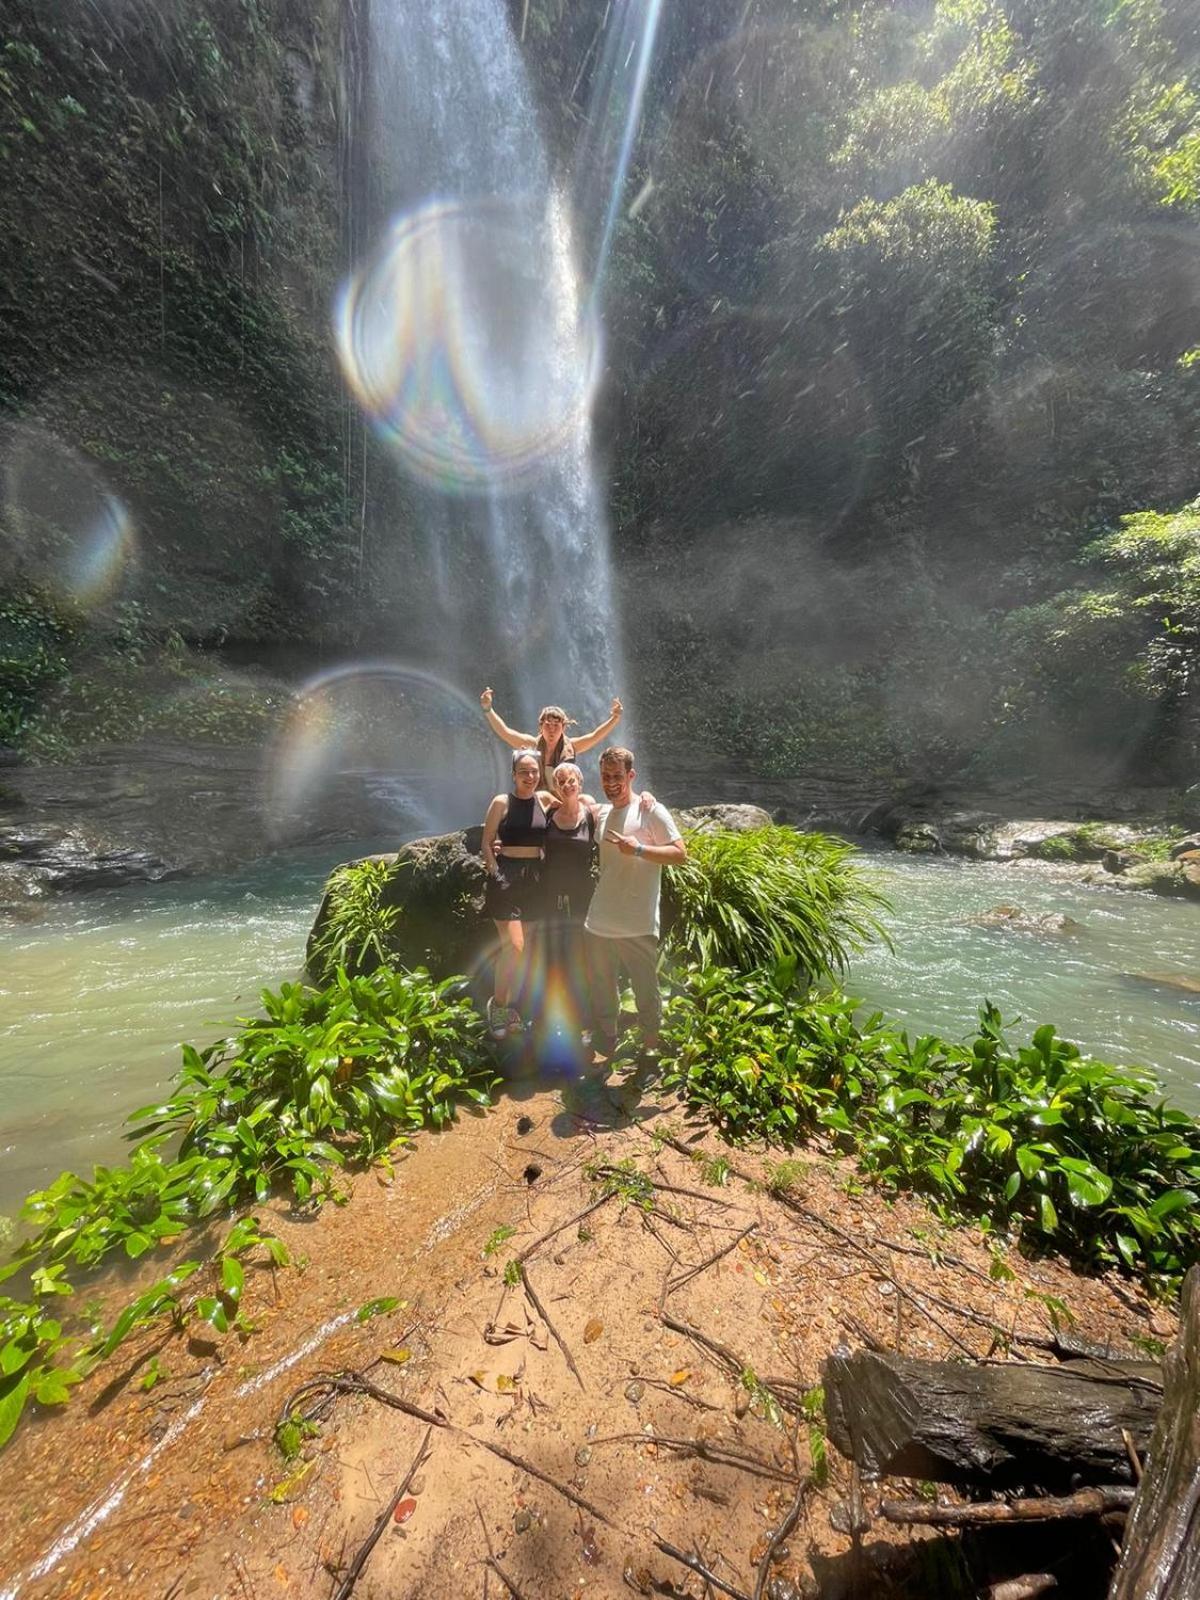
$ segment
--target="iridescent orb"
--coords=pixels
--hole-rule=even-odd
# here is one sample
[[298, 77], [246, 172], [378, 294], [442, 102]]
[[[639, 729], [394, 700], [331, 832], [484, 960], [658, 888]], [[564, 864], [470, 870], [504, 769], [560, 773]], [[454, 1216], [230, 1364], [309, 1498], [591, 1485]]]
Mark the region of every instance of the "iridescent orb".
[[345, 378], [363, 410], [416, 477], [446, 491], [473, 493], [525, 483], [570, 439], [586, 414], [596, 378], [597, 344], [594, 321], [583, 312], [564, 207], [558, 199], [541, 208], [519, 202], [431, 200], [394, 220], [370, 257], [340, 290], [334, 317], [335, 339]]
[[58, 596], [88, 610], [115, 596], [134, 554], [134, 530], [129, 510], [110, 489], [98, 469], [51, 433], [33, 425], [16, 429], [7, 448], [4, 479], [5, 521], [11, 533], [4, 564], [9, 578], [20, 576], [38, 582]]
[[280, 839], [302, 837], [330, 829], [394, 847], [405, 840], [481, 823], [491, 797], [508, 786], [506, 752], [483, 722], [477, 701], [434, 675], [396, 661], [345, 664], [311, 679], [294, 693], [268, 754], [264, 782], [264, 804], [273, 835]]

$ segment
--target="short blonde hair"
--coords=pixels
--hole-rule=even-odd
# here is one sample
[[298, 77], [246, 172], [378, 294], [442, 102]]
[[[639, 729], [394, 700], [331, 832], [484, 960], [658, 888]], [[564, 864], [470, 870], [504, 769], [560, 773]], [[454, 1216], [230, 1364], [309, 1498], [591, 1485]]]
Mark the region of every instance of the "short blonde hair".
[[566, 761], [557, 765], [553, 770], [552, 784], [557, 788], [559, 775], [565, 772], [574, 774], [577, 778], [582, 789], [583, 781], [583, 775], [580, 768], [574, 762]]

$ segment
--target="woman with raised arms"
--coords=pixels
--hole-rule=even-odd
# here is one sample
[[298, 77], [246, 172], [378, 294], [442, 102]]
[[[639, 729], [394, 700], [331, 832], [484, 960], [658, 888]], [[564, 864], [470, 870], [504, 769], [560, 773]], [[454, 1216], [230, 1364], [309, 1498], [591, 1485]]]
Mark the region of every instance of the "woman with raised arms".
[[613, 698], [610, 716], [590, 733], [568, 738], [567, 730], [573, 721], [561, 707], [552, 705], [543, 708], [538, 718], [539, 732], [537, 737], [511, 729], [493, 708], [493, 689], [487, 686], [479, 697], [488, 724], [495, 734], [514, 749], [533, 748], [536, 752], [540, 763], [539, 780], [544, 789], [551, 789], [554, 769], [562, 762], [570, 762], [605, 739], [617, 725], [624, 709], [619, 698]]

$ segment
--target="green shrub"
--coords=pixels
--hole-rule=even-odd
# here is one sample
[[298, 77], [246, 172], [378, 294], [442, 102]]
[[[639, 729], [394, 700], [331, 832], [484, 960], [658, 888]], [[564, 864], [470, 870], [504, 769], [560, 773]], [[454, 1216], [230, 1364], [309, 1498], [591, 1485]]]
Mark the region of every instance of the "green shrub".
[[1011, 1047], [995, 1007], [982, 1007], [977, 1035], [965, 1045], [926, 1035], [915, 1040], [874, 1016], [858, 1024], [855, 1003], [838, 994], [799, 999], [786, 969], [778, 973], [694, 972], [666, 1011], [666, 1080], [733, 1137], [759, 1137], [785, 1144], [818, 1129], [835, 1136], [883, 1186], [926, 1192], [950, 1215], [982, 1218], [986, 1227], [1018, 1226], [1025, 1241], [1062, 1251], [1095, 1268], [1120, 1265], [1159, 1288], [1171, 1287], [1200, 1255], [1200, 1123], [1162, 1101], [1153, 1077], [1086, 1057], [1048, 1025], [1036, 1029], [1028, 1046]]
[[839, 839], [778, 826], [739, 832], [694, 833], [688, 837], [688, 861], [667, 873], [664, 886], [664, 937], [667, 948], [683, 961], [750, 971], [789, 958], [812, 979], [843, 970], [850, 955], [872, 939], [884, 936], [875, 914], [887, 904], [852, 862], [854, 848]]

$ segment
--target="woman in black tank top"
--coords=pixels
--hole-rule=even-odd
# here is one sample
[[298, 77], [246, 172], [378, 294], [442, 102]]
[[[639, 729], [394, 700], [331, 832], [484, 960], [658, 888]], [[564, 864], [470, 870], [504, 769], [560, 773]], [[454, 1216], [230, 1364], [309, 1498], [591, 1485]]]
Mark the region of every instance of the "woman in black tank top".
[[544, 919], [541, 925], [544, 936], [547, 990], [545, 1055], [552, 1060], [561, 1052], [549, 1035], [557, 1032], [569, 1053], [579, 1049], [582, 1030], [590, 1014], [583, 928], [594, 886], [593, 867], [597, 807], [582, 799], [583, 777], [577, 765], [563, 761], [554, 772], [554, 792], [558, 803], [550, 814], [543, 874]]
[[488, 875], [484, 899], [484, 913], [494, 921], [499, 942], [495, 966], [494, 995], [487, 1008], [489, 1030], [497, 1039], [522, 1028], [521, 1016], [515, 1008], [526, 979], [528, 958], [526, 925], [539, 915], [541, 877], [547, 836], [550, 795], [538, 791], [540, 762], [536, 751], [527, 748], [514, 752], [512, 793], [496, 795], [489, 806], [484, 826], [482, 856]]

